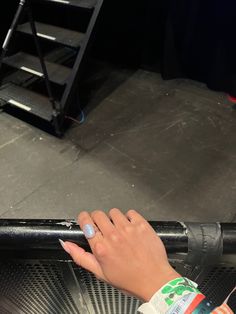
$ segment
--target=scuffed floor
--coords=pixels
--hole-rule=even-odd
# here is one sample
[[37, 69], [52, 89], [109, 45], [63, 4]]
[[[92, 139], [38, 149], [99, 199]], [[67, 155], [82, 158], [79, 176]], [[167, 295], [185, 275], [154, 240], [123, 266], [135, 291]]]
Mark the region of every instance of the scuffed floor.
[[214, 92], [209, 90], [202, 84], [187, 80], [162, 81], [160, 75], [141, 70], [133, 71], [115, 68], [105, 72], [97, 72], [86, 84], [91, 97], [88, 105], [86, 122], [82, 125], [74, 124], [62, 140], [58, 139], [15, 118], [4, 113], [0, 113], [0, 171], [1, 175], [0, 188], [0, 218], [75, 218], [79, 211], [99, 208], [107, 210], [112, 207], [118, 207], [122, 209], [137, 208], [148, 220], [219, 221], [236, 221], [236, 113], [227, 102], [224, 94]]

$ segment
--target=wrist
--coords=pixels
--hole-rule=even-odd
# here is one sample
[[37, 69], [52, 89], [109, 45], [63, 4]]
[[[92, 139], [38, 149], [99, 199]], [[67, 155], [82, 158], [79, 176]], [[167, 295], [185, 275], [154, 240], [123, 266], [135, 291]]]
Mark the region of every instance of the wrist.
[[153, 295], [165, 285], [169, 282], [177, 278], [183, 277], [178, 273], [171, 267], [168, 269], [162, 270], [161, 275], [159, 272], [159, 274], [156, 278], [155, 275], [149, 280], [149, 284], [147, 286], [147, 282], [145, 282], [145, 290], [142, 295], [141, 297], [145, 302], [149, 302]]

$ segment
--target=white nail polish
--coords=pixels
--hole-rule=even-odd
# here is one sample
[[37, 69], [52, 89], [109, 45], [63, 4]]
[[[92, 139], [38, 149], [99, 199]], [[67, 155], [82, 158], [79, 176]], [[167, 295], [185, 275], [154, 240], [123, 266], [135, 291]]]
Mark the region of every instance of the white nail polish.
[[65, 244], [65, 242], [63, 240], [59, 239], [59, 241], [63, 249], [69, 254], [70, 254], [70, 251]]

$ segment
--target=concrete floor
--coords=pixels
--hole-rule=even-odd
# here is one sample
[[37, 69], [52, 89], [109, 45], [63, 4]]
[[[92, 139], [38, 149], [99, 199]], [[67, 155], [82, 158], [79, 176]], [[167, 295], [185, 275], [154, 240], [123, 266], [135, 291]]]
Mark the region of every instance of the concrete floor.
[[160, 75], [141, 70], [133, 71], [112, 68], [108, 71], [99, 71], [86, 83], [91, 97], [89, 102], [86, 122], [82, 125], [74, 124], [62, 140], [56, 138], [5, 113], [0, 113], [0, 200], [0, 218], [75, 218], [80, 210], [105, 209], [118, 207], [125, 211], [130, 208], [138, 209], [148, 220], [218, 221], [236, 221], [236, 113], [227, 102], [223, 94], [210, 91], [202, 84], [187, 80], [162, 81]]

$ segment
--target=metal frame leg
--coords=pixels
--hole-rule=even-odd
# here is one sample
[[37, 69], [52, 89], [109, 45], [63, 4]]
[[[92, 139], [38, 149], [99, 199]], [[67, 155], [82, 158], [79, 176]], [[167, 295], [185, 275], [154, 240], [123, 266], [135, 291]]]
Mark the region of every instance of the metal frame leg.
[[12, 23], [10, 29], [9, 29], [2, 47], [2, 50], [0, 58], [0, 70], [1, 70], [4, 57], [5, 57], [8, 51], [9, 45], [11, 40], [18, 25], [20, 17], [24, 10], [26, 4], [26, 0], [20, 0], [17, 10]]
[[36, 27], [33, 16], [31, 7], [29, 3], [28, 4], [27, 11], [31, 28], [35, 43], [36, 47], [43, 73], [45, 81], [46, 87], [50, 102], [51, 102], [53, 110], [52, 117], [53, 115], [53, 121], [56, 132], [59, 136], [61, 133], [59, 119], [61, 112], [61, 108], [57, 108], [57, 105], [53, 96], [51, 85], [43, 54], [40, 45]]

